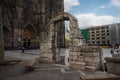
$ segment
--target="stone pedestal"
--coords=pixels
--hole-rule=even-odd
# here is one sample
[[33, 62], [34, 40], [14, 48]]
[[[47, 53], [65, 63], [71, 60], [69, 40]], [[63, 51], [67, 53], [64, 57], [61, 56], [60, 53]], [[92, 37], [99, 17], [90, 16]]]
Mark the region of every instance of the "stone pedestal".
[[107, 72], [120, 75], [120, 57], [107, 57], [106, 59], [105, 57], [107, 68]]

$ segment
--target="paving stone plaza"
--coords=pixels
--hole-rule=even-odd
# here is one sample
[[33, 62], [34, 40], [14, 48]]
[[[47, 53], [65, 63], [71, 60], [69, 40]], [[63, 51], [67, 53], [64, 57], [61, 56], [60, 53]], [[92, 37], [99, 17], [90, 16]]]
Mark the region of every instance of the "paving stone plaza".
[[[51, 63], [47, 64], [42, 63], [40, 64], [35, 64], [34, 67], [35, 68], [34, 71], [30, 72], [26, 72], [16, 76], [14, 76], [15, 74], [12, 75], [12, 77], [10, 77], [12, 73], [11, 72], [4, 76], [6, 76], [6, 79], [3, 80], [81, 80], [80, 77], [81, 74], [85, 74], [82, 70], [70, 68], [71, 67], [66, 67], [66, 66], [62, 64], [58, 64], [54, 63], [50, 64]], [[24, 60], [24, 64], [18, 65], [17, 66], [17, 70], [13, 72], [16, 73], [18, 73], [16, 72], [20, 70], [18, 69], [22, 69], [20, 68], [24, 69], [24, 65], [25, 65], [32, 60], [33, 60], [39, 57], [39, 49], [35, 49], [37, 50], [26, 50], [25, 53], [20, 53], [23, 51], [19, 50], [9, 51], [5, 51], [6, 60], [12, 60], [10, 59], [15, 60], [20, 59]], [[111, 55], [111, 54], [107, 52], [109, 52], [109, 49], [103, 49], [103, 55], [106, 57], [110, 57]], [[99, 74], [102, 72], [97, 71], [96, 72], [95, 74]], [[102, 74], [106, 75], [106, 73], [102, 73]], [[107, 56], [106, 53], [107, 53], [109, 54]], [[90, 72], [86, 72], [89, 73], [90, 75]], [[112, 74], [111, 76], [113, 76]]]

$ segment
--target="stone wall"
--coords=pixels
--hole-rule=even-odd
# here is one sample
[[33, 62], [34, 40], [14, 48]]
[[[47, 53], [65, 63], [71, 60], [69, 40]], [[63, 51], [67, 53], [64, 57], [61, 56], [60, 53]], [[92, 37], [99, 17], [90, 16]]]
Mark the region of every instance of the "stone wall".
[[100, 47], [92, 46], [73, 46], [69, 48], [70, 54], [69, 58], [70, 64], [72, 67], [77, 68], [84, 70], [100, 70], [98, 69], [102, 68], [103, 64], [103, 60], [102, 55], [103, 55], [101, 50]]

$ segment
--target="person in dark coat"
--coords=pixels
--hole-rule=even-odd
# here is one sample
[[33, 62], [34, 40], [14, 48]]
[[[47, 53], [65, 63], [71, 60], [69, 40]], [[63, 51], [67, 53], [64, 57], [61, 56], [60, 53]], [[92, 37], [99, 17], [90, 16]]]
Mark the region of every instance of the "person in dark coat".
[[22, 53], [26, 52], [25, 51], [25, 47], [22, 47]]
[[115, 50], [114, 51], [114, 47], [111, 47], [110, 51], [111, 55], [113, 55]]

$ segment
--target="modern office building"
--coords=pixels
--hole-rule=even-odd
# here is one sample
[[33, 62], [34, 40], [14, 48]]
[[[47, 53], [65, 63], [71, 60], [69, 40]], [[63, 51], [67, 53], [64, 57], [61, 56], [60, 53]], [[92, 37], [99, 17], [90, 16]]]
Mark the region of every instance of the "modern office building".
[[120, 23], [115, 23], [117, 24], [111, 24], [107, 25], [97, 26], [91, 27], [87, 29], [83, 29], [82, 28], [81, 33], [84, 37], [87, 43], [87, 44], [92, 45], [98, 45], [102, 46], [109, 45], [115, 45], [120, 43]]
[[89, 39], [90, 45], [105, 45], [109, 44], [109, 39], [108, 41], [109, 33], [109, 26], [107, 25], [103, 26], [101, 26], [93, 27], [89, 28]]

